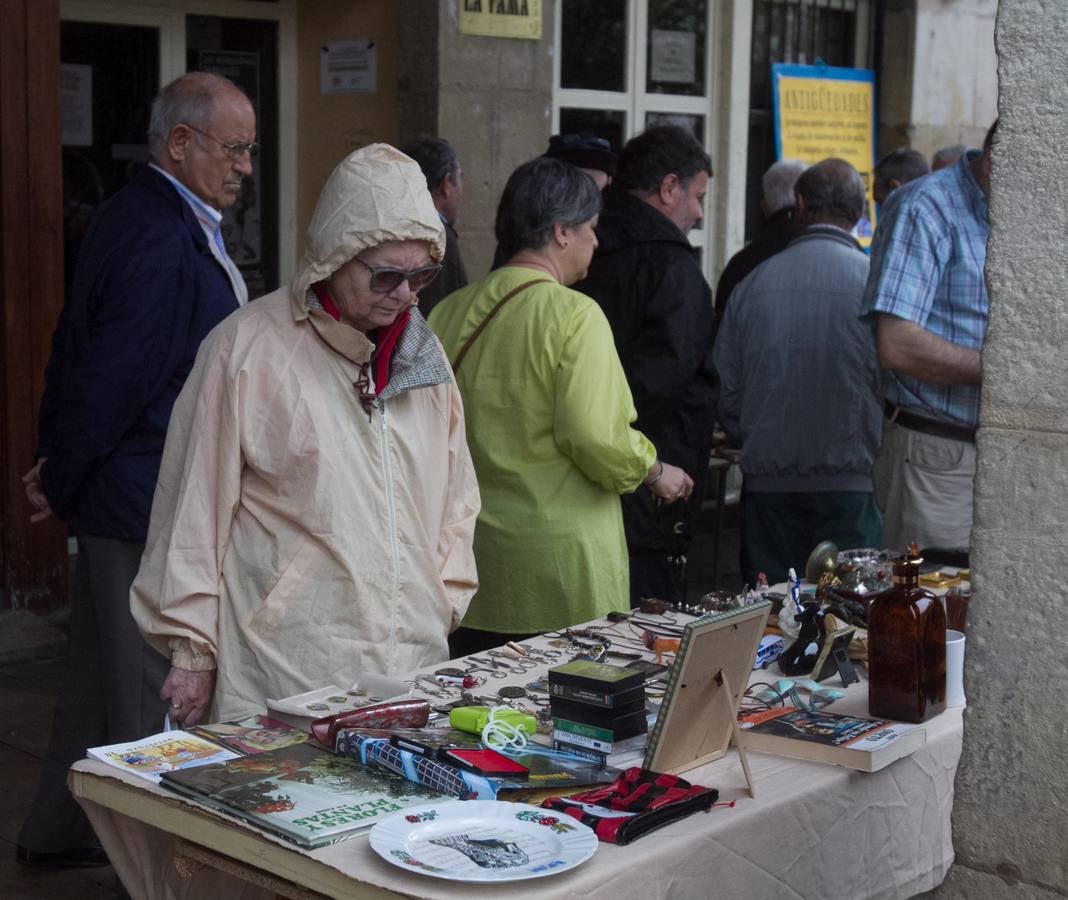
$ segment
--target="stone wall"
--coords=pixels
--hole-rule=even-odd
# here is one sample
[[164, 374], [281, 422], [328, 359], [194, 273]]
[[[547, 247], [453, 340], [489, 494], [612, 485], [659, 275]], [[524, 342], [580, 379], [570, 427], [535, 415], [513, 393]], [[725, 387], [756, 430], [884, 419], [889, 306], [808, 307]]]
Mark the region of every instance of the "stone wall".
[[998, 0], [887, 0], [882, 23], [882, 60], [879, 95], [879, 155], [903, 145], [913, 147], [930, 157], [935, 150], [958, 143], [978, 147], [996, 114], [997, 87], [994, 24]]
[[987, 269], [990, 303], [989, 327], [983, 353], [983, 388], [972, 562], [976, 596], [969, 614], [965, 680], [968, 697], [963, 754], [958, 773], [953, 821], [956, 860], [940, 896], [971, 899], [1068, 897], [1068, 755], [1063, 690], [1068, 681], [1068, 613], [1064, 586], [1068, 568], [1068, 389], [1068, 317], [1063, 310], [1068, 263], [1064, 250], [1068, 219], [1063, 193], [1065, 166], [1061, 149], [1068, 140], [1068, 56], [1068, 4], [1031, 0], [1002, 0], [997, 15], [1000, 126], [994, 148]]
[[[493, 229], [497, 203], [506, 180], [517, 165], [544, 152], [551, 132], [554, 3], [542, 2], [542, 37], [539, 41], [485, 37], [460, 34], [457, 25], [457, 0], [405, 0], [401, 5], [401, 46], [423, 52], [404, 52], [401, 64], [401, 142], [431, 134], [448, 140], [455, 148], [464, 173], [465, 192], [457, 225], [463, 257], [470, 279], [480, 278], [489, 270], [496, 244]], [[436, 49], [427, 46], [426, 34], [410, 45], [407, 35], [419, 35], [432, 17], [437, 24]]]

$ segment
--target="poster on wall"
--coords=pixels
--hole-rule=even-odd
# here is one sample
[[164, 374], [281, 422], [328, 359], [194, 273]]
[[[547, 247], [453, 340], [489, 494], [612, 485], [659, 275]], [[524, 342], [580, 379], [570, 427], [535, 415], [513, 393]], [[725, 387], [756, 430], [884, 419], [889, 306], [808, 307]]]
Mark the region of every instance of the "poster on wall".
[[541, 0], [460, 0], [458, 27], [460, 33], [469, 35], [538, 40], [542, 35], [542, 17]]
[[320, 49], [320, 94], [371, 93], [376, 92], [376, 48], [373, 39], [327, 41]]
[[88, 65], [62, 63], [60, 69], [61, 122], [62, 146], [90, 147], [93, 142], [92, 67]]
[[874, 96], [875, 80], [873, 71], [817, 65], [772, 64], [774, 122], [777, 159], [795, 159], [812, 164], [831, 156], [846, 160], [857, 169], [866, 184], [867, 211], [853, 231], [862, 246], [869, 248], [875, 224], [875, 208], [872, 193], [876, 129]]
[[[236, 202], [223, 213], [222, 231], [228, 255], [241, 270], [249, 290], [250, 298], [265, 292], [265, 276], [261, 268], [262, 258], [262, 226], [259, 200], [260, 174], [260, 160], [256, 155], [251, 158], [252, 174], [242, 179], [241, 190]], [[258, 120], [260, 115], [260, 53], [253, 51], [217, 51], [201, 50], [198, 56], [198, 70], [224, 76], [236, 84], [249, 97]]]

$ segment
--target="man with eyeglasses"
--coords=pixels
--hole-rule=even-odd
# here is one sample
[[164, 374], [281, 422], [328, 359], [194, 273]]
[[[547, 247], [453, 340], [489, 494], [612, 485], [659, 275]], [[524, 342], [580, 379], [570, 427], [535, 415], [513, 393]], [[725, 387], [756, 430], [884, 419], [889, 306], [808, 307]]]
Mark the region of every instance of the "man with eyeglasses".
[[242, 276], [227, 254], [221, 231], [221, 211], [237, 201], [255, 149], [255, 114], [247, 97], [227, 79], [205, 73], [189, 73], [163, 88], [153, 104], [148, 134], [149, 162], [100, 209], [81, 248], [74, 279], [55, 333], [42, 402], [36, 463], [23, 479], [35, 523], [54, 515], [68, 524], [78, 539], [77, 568], [71, 602], [69, 657], [56, 711], [49, 752], [34, 804], [18, 838], [16, 859], [29, 867], [95, 866], [107, 862], [86, 818], [66, 787], [67, 770], [90, 747], [130, 740], [162, 730], [167, 704], [159, 695], [167, 672], [167, 662], [144, 642], [130, 613], [129, 592], [145, 545], [151, 505], [172, 407], [191, 369], [201, 340], [217, 323], [249, 300]]

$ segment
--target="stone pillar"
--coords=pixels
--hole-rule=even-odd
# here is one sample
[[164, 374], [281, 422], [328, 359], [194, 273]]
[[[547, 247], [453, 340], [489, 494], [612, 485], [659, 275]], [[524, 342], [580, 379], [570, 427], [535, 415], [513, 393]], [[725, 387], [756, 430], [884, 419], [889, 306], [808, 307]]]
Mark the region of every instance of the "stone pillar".
[[[400, 75], [400, 142], [435, 135], [453, 144], [463, 169], [465, 192], [457, 226], [463, 256], [470, 279], [480, 278], [488, 271], [496, 243], [493, 232], [497, 204], [506, 179], [517, 165], [543, 153], [551, 131], [554, 4], [548, 0], [542, 3], [542, 38], [536, 41], [464, 35], [458, 32], [457, 12], [459, 0], [405, 0], [400, 4], [402, 57]], [[419, 35], [429, 21], [436, 21], [436, 39], [432, 47], [425, 34]]]
[[1068, 372], [1068, 316], [1064, 312], [1068, 265], [1064, 252], [1068, 217], [1062, 193], [1068, 167], [1061, 149], [1068, 141], [1068, 57], [1068, 6], [1060, 2], [1037, 9], [1031, 0], [1001, 0], [997, 20], [1000, 125], [994, 148], [986, 277], [990, 294], [989, 326], [982, 356], [983, 387], [972, 560], [975, 597], [969, 612], [965, 680], [968, 697], [963, 752], [956, 784], [953, 830], [956, 859], [940, 895], [957, 898], [1062, 898], [1068, 895], [1068, 778], [1064, 689], [1068, 679], [1068, 618], [1065, 579], [1068, 574]]

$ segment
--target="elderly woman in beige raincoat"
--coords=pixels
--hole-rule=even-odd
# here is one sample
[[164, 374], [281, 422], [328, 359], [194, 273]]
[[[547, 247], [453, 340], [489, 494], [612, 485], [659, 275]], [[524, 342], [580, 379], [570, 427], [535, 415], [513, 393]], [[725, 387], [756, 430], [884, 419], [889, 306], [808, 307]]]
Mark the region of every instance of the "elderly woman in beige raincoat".
[[447, 658], [447, 634], [458, 625], [478, 584], [471, 546], [480, 500], [467, 445], [460, 397], [439, 343], [415, 307], [417, 290], [437, 274], [446, 236], [418, 165], [391, 147], [379, 143], [354, 152], [334, 170], [320, 197], [307, 233], [305, 253], [290, 285], [250, 304], [221, 323], [205, 340], [171, 419], [143, 560], [131, 593], [132, 610], [145, 637], [173, 665], [161, 695], [171, 701], [171, 719], [190, 726], [210, 712], [219, 721], [262, 710], [265, 697], [283, 697], [332, 683], [348, 687], [362, 671], [396, 676]]

